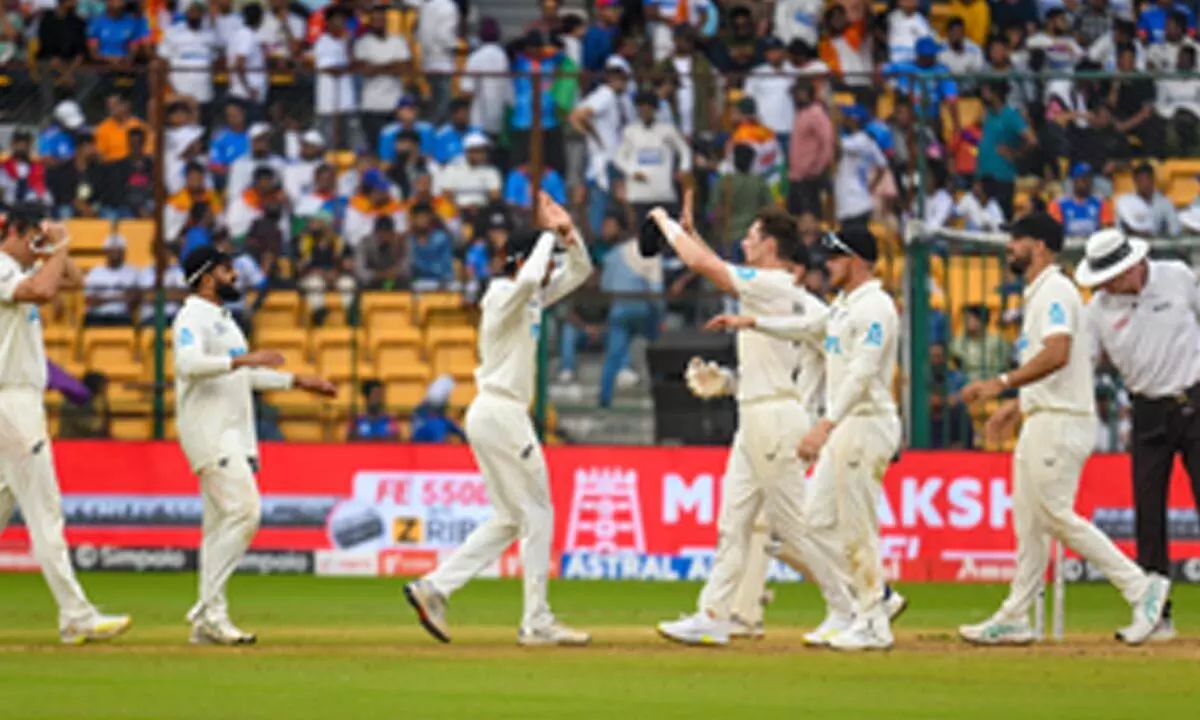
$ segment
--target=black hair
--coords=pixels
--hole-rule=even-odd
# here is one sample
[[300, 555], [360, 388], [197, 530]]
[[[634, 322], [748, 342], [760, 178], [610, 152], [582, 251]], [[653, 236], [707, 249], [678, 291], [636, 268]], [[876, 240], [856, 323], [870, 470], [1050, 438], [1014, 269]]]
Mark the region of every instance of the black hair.
[[777, 255], [781, 258], [793, 258], [796, 252], [796, 245], [802, 245], [798, 225], [792, 216], [783, 209], [776, 207], [767, 207], [758, 212], [755, 219], [760, 225], [762, 235], [774, 239], [777, 246]]
[[407, 129], [398, 133], [394, 142], [404, 141], [408, 141], [418, 145], [421, 143], [421, 137], [417, 131], [411, 129]]
[[954, 16], [949, 19], [946, 26], [947, 30], [957, 27], [958, 28], [965, 28], [965, 23], [961, 16]]
[[390, 232], [396, 229], [395, 220], [389, 215], [382, 215], [375, 220], [373, 228], [374, 232]]
[[261, 25], [264, 19], [264, 10], [262, 6], [255, 3], [245, 5], [242, 9], [242, 16], [244, 24], [251, 28], [256, 28]]
[[585, 24], [584, 18], [575, 13], [570, 13], [561, 18], [560, 25], [562, 32], [569, 34]]
[[361, 382], [360, 390], [364, 399], [368, 398], [373, 393], [375, 389], [382, 387], [382, 383], [378, 380], [374, 379], [366, 379]]
[[205, 167], [202, 163], [195, 161], [189, 161], [185, 166], [185, 175], [195, 173], [199, 173], [204, 174], [206, 171]]
[[734, 146], [732, 153], [734, 166], [737, 171], [741, 173], [750, 173], [756, 157], [756, 151], [751, 145], [740, 143]]
[[429, 214], [433, 214], [433, 207], [427, 202], [417, 202], [412, 208], [410, 212], [414, 215], [425, 213]]
[[1155, 170], [1153, 166], [1147, 162], [1143, 162], [1135, 167], [1133, 173], [1135, 177], [1139, 175], [1147, 174], [1154, 178], [1155, 174]]

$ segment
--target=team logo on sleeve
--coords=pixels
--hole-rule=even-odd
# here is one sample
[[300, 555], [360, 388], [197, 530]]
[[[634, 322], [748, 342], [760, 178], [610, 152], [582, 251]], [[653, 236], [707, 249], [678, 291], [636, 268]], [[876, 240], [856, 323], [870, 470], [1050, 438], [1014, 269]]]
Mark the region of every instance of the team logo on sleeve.
[[1066, 320], [1065, 311], [1061, 303], [1057, 301], [1051, 303], [1049, 310], [1049, 321], [1051, 325], [1066, 325]]
[[878, 322], [874, 322], [869, 326], [864, 343], [866, 347], [882, 347], [884, 336], [882, 325]]
[[191, 330], [187, 328], [183, 328], [179, 333], [177, 340], [177, 346], [183, 348], [193, 346], [195, 343], [194, 335]]

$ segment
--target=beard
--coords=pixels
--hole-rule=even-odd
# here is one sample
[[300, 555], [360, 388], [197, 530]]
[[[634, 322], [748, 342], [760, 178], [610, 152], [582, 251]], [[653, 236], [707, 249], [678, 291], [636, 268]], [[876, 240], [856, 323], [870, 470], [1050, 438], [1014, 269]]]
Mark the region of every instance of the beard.
[[1016, 276], [1023, 276], [1030, 264], [1029, 258], [1024, 258], [1014, 257], [1008, 261], [1008, 267]]
[[230, 303], [239, 301], [242, 297], [242, 293], [236, 285], [232, 284], [218, 284], [216, 288], [217, 295], [223, 302]]

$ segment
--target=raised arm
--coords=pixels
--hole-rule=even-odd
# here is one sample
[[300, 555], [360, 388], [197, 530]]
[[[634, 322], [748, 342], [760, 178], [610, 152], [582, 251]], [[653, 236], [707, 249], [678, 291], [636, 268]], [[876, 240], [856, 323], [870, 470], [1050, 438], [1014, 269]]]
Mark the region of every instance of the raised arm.
[[729, 272], [729, 266], [713, 250], [691, 233], [687, 232], [679, 223], [669, 217], [662, 208], [656, 208], [648, 215], [658, 226], [680, 260], [690, 269], [706, 278], [723, 292], [736, 297], [738, 292]]
[[550, 306], [577, 289], [592, 275], [593, 267], [588, 250], [578, 229], [573, 225], [569, 213], [545, 193], [541, 192], [537, 198], [540, 205], [540, 219], [544, 227], [551, 228], [566, 247], [566, 259], [565, 266], [554, 271], [545, 289], [544, 306]]

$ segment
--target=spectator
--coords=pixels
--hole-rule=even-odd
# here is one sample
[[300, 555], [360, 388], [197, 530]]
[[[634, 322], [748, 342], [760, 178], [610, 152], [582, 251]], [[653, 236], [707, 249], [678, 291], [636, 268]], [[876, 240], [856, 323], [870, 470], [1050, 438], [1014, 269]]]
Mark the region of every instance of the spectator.
[[997, 333], [989, 328], [989, 318], [990, 312], [984, 305], [969, 305], [962, 309], [963, 330], [951, 341], [950, 356], [960, 369], [968, 382], [994, 376], [1010, 367], [1011, 349], [1009, 344]]
[[110, 219], [141, 218], [150, 217], [154, 207], [154, 159], [145, 152], [146, 134], [141, 128], [134, 127], [128, 131], [128, 145], [129, 151], [126, 157], [111, 164], [109, 168], [109, 179], [121, 190], [117, 204], [104, 207], [104, 215]]
[[122, 236], [115, 234], [115, 222], [114, 233], [105, 240], [103, 247], [106, 254], [106, 262], [89, 270], [84, 280], [84, 293], [86, 308], [84, 322], [85, 326], [119, 326], [132, 324], [131, 309], [137, 293], [138, 283], [138, 271], [126, 263], [126, 241]]
[[110, 163], [124, 159], [129, 153], [129, 131], [136, 128], [142, 131], [143, 137], [147, 139], [147, 152], [153, 152], [153, 143], [150, 139], [150, 128], [146, 123], [132, 114], [128, 99], [115, 93], [108, 96], [106, 103], [108, 117], [96, 127], [95, 136], [98, 151], [103, 162]]
[[461, 20], [459, 6], [452, 0], [425, 0], [420, 6], [417, 33], [417, 40], [422, 52], [421, 56], [423, 76], [430, 86], [432, 94], [432, 119], [436, 124], [446, 120], [451, 96], [452, 74], [455, 70], [455, 56], [458, 44], [458, 32]]
[[346, 211], [343, 235], [350, 248], [356, 248], [363, 237], [372, 231], [378, 218], [390, 216], [396, 229], [403, 233], [408, 227], [407, 218], [401, 204], [392, 194], [388, 179], [378, 169], [372, 169], [363, 174], [359, 191], [349, 200]]
[[228, 21], [229, 35], [223, 35], [220, 17], [217, 23], [218, 38], [226, 40], [225, 51], [227, 65], [229, 69], [229, 86], [228, 95], [231, 101], [242, 105], [248, 122], [257, 122], [264, 117], [264, 109], [269, 88], [266, 48], [260, 33], [264, 19], [264, 10], [260, 4], [251, 3], [244, 6], [240, 25], [232, 20]]
[[460, 442], [466, 442], [466, 437], [462, 428], [447, 415], [447, 406], [456, 383], [451, 375], [441, 375], [430, 384], [422, 401], [414, 410], [411, 420], [411, 443], [445, 443], [455, 439]]
[[235, 251], [228, 231], [219, 227], [213, 234], [212, 244], [215, 249], [233, 258], [233, 267], [236, 273], [236, 286], [239, 292], [239, 299], [225, 303], [225, 308], [248, 337], [253, 336], [252, 319], [252, 310], [258, 307], [266, 291], [268, 279], [261, 266], [252, 256], [244, 252]]
[[[941, 165], [935, 164], [929, 166], [923, 178], [925, 186], [925, 197], [923, 223], [925, 229], [931, 231], [944, 228], [955, 213], [956, 203], [954, 196], [947, 188], [946, 172]], [[913, 192], [913, 199], [909, 217], [919, 217], [918, 197]]]
[[218, 47], [227, 52], [232, 48], [241, 29], [245, 27], [244, 15], [234, 10], [234, 0], [213, 0], [210, 6], [209, 18], [218, 40]]
[[[1161, 157], [1164, 149], [1164, 124], [1162, 119], [1153, 113], [1156, 92], [1154, 80], [1149, 78], [1123, 77], [1112, 82], [1108, 100], [1108, 109], [1112, 116], [1116, 150], [1115, 155], [1120, 158], [1147, 157]], [[1133, 46], [1125, 45], [1118, 49], [1118, 71], [1122, 73], [1134, 73], [1136, 56]]]
[[1064, 7], [1058, 6], [1047, 11], [1043, 31], [1029, 37], [1025, 47], [1031, 52], [1044, 51], [1046, 59], [1045, 70], [1051, 72], [1061, 72], [1070, 71], [1086, 54], [1071, 34], [1071, 19]]
[[1192, 43], [1180, 48], [1177, 59], [1177, 70], [1182, 77], [1159, 80], [1156, 111], [1172, 131], [1178, 142], [1180, 154], [1190, 155], [1195, 151], [1200, 123], [1200, 81], [1196, 76], [1198, 47]]
[[337, 149], [351, 146], [351, 123], [357, 113], [357, 99], [355, 95], [355, 79], [352, 75], [352, 38], [346, 26], [352, 12], [343, 6], [332, 6], [326, 10], [326, 30], [317, 40], [313, 49], [314, 62], [317, 72], [315, 103], [316, 121], [324, 136], [330, 138]]
[[247, 129], [245, 109], [236, 103], [228, 103], [224, 110], [226, 125], [218, 130], [212, 138], [209, 155], [209, 169], [212, 174], [214, 184], [219, 191], [225, 191], [231, 167], [237, 160], [249, 154], [250, 148], [250, 138]]
[[[354, 12], [356, 0], [332, 0], [332, 2], [323, 3], [323, 7], [309, 15], [306, 31], [305, 43], [312, 46], [326, 30], [328, 13], [335, 8], [339, 8], [339, 11], [350, 10], [348, 27], [352, 34], [357, 35], [359, 28], [358, 19]], [[419, 1], [408, 3], [409, 5], [415, 7], [420, 4]]]
[[896, 7], [887, 17], [888, 36], [888, 58], [891, 63], [910, 63], [916, 60], [916, 44], [920, 39], [933, 36], [934, 32], [926, 16], [920, 12], [918, 0], [898, 0]]
[[865, 16], [854, 22], [849, 21], [845, 5], [835, 4], [826, 9], [822, 26], [827, 32], [818, 49], [821, 59], [826, 63], [834, 77], [838, 78], [860, 101], [868, 101], [873, 98], [872, 79], [874, 67], [871, 51], [872, 45]]
[[997, 0], [991, 4], [991, 11], [992, 27], [1001, 34], [1006, 34], [1011, 30], [1016, 29], [1028, 34], [1036, 33], [1040, 18], [1036, 0]]
[[409, 75], [412, 53], [405, 38], [400, 35], [389, 35], [387, 29], [389, 3], [376, 0], [373, 5], [367, 31], [354, 45], [353, 57], [359, 64], [359, 73], [364, 77], [362, 89], [361, 112], [361, 124], [367, 145], [375, 148], [384, 128], [391, 122], [394, 111], [404, 94], [402, 78]]
[[340, 295], [342, 308], [353, 307], [357, 288], [352, 254], [333, 229], [333, 217], [329, 212], [322, 211], [308, 218], [304, 233], [297, 243], [297, 267], [298, 287], [304, 295], [307, 307], [311, 312], [312, 325], [323, 326], [327, 312], [324, 295], [327, 290], [336, 290]]
[[207, 128], [212, 118], [211, 104], [214, 98], [212, 68], [218, 47], [217, 37], [211, 25], [206, 22], [205, 6], [203, 0], [186, 0], [186, 9], [183, 22], [176, 22], [165, 30], [162, 41], [158, 49], [159, 56], [167, 62], [172, 70], [169, 81], [173, 91], [178, 95], [189, 97], [199, 104], [203, 123]]
[[719, 245], [718, 250], [724, 257], [737, 261], [741, 261], [741, 248], [740, 244], [758, 212], [774, 202], [769, 185], [765, 179], [753, 172], [755, 150], [748, 145], [740, 144], [733, 148], [733, 170], [720, 175], [710, 201], [709, 213], [713, 216]]
[[1177, 68], [1179, 51], [1184, 47], [1196, 48], [1196, 43], [1187, 34], [1187, 16], [1180, 12], [1173, 12], [1167, 19], [1164, 38], [1162, 42], [1151, 45], [1146, 52], [1146, 65], [1152, 70], [1171, 72]]
[[[164, 166], [166, 175], [164, 182], [168, 196], [174, 193], [184, 186], [187, 165], [194, 162], [202, 166], [205, 158], [204, 130], [195, 124], [169, 130], [166, 138], [169, 151]], [[205, 184], [212, 185], [211, 178], [205, 173]]]
[[[504, 200], [513, 210], [522, 212], [525, 218], [531, 217], [533, 200], [533, 181], [530, 168], [524, 164], [511, 170], [506, 179], [504, 189]], [[550, 166], [543, 170], [540, 185], [540, 189], [550, 195], [560, 205], [566, 203], [566, 186], [560, 174]]]
[[664, 310], [662, 298], [664, 287], [662, 257], [643, 258], [639, 251], [637, 238], [628, 238], [616, 246], [605, 256], [601, 279], [601, 291], [611, 298], [607, 326], [604, 362], [602, 371], [599, 402], [601, 407], [610, 407], [616, 389], [635, 387], [640, 380], [636, 372], [631, 369], [629, 352], [633, 337], [640, 335], [651, 341], [656, 339]]
[[348, 198], [340, 194], [338, 187], [338, 178], [335, 170], [331, 165], [323, 163], [318, 165], [313, 174], [313, 185], [309, 192], [295, 203], [296, 214], [302, 217], [310, 216], [322, 211], [330, 213], [333, 218], [335, 232], [342, 233], [348, 204]]
[[72, 399], [64, 404], [61, 411], [60, 423], [58, 437], [65, 439], [107, 439], [111, 437], [111, 410], [107, 394], [109, 380], [103, 373], [93, 371], [85, 374], [82, 381], [90, 394], [82, 403]]
[[85, 118], [78, 104], [72, 100], [63, 100], [56, 105], [52, 115], [53, 121], [38, 135], [38, 155], [47, 168], [51, 169], [65, 163], [69, 163], [75, 157], [76, 147], [76, 135], [83, 129]]
[[355, 254], [356, 270], [359, 285], [367, 289], [380, 289], [384, 290], [403, 289], [409, 287], [410, 273], [407, 253], [401, 235], [397, 232], [393, 218], [383, 215], [377, 219], [373, 228], [360, 242]]
[[929, 399], [929, 416], [931, 425], [930, 440], [930, 448], [940, 450], [972, 450], [974, 446], [974, 432], [971, 418], [964, 404], [949, 397], [944, 389], [945, 383], [945, 375], [934, 372], [931, 379], [932, 383]]
[[72, 96], [77, 92], [77, 78], [76, 73], [86, 59], [88, 51], [88, 24], [77, 12], [78, 0], [59, 0], [53, 12], [41, 13], [37, 35], [38, 40], [37, 57], [42, 69], [43, 91], [43, 100], [55, 95]]
[[587, 139], [588, 168], [585, 174], [588, 193], [588, 227], [591, 233], [598, 235], [604, 217], [608, 211], [616, 179], [611, 163], [617, 151], [624, 128], [633, 119], [635, 112], [627, 92], [630, 70], [628, 64], [620, 57], [610, 57], [605, 66], [604, 83], [588, 94], [580, 105], [571, 112], [568, 122]]
[[539, 17], [527, 27], [527, 32], [539, 32], [548, 37], [561, 33], [561, 0], [539, 0]]
[[500, 199], [503, 181], [499, 171], [488, 159], [490, 143], [484, 134], [478, 133], [467, 136], [465, 142], [465, 154], [444, 169], [440, 177], [440, 184], [442, 191], [450, 195], [457, 206], [464, 211], [472, 213], [479, 208]]
[[[515, 76], [513, 80], [513, 107], [510, 116], [512, 159], [516, 164], [529, 163], [533, 123], [534, 101], [533, 73], [540, 73], [545, 77], [554, 77], [566, 63], [566, 58], [541, 33], [531, 32], [526, 36], [522, 50], [517, 55], [512, 67]], [[566, 170], [564, 138], [559, 118], [559, 108], [553, 90], [553, 83], [543, 81], [539, 90], [541, 94], [541, 116], [543, 161], [560, 173]]]
[[488, 17], [481, 20], [479, 33], [480, 45], [473, 50], [467, 59], [463, 74], [459, 80], [459, 90], [470, 102], [471, 106], [469, 123], [473, 126], [481, 128], [495, 145], [504, 131], [506, 110], [513, 102], [512, 94], [513, 86], [509, 77], [510, 67], [509, 57], [500, 43], [501, 39], [499, 24], [492, 18]]
[[1100, 38], [1110, 33], [1114, 19], [1114, 14], [1108, 0], [1086, 0], [1084, 7], [1074, 14], [1074, 28], [1076, 37], [1079, 43], [1085, 47], [1089, 48]]
[[[163, 307], [164, 326], [169, 328], [182, 303], [189, 294], [189, 288], [177, 257], [166, 243], [156, 244], [158, 260], [163, 265], [162, 286], [164, 292]], [[143, 326], [156, 324], [156, 290], [157, 268], [154, 263], [137, 272], [137, 289], [140, 295], [139, 320]]]
[[301, 136], [300, 159], [287, 164], [283, 170], [283, 181], [285, 190], [290, 201], [296, 206], [313, 191], [314, 186], [316, 170], [325, 163], [326, 145], [324, 136], [317, 130], [309, 130]]
[[76, 136], [77, 147], [73, 160], [55, 166], [46, 170], [46, 183], [54, 210], [55, 217], [62, 219], [73, 217], [98, 217], [99, 209], [95, 190], [106, 183], [106, 174], [99, 160], [94, 140], [90, 134], [82, 133]]
[[394, 164], [397, 160], [395, 149], [400, 135], [405, 132], [414, 133], [417, 139], [418, 156], [432, 157], [434, 153], [434, 140], [436, 133], [432, 124], [418, 118], [419, 109], [415, 100], [410, 95], [401, 98], [396, 107], [396, 121], [386, 126], [382, 131], [378, 141], [379, 159], [386, 164]]
[[626, 200], [632, 207], [635, 218], [645, 218], [654, 206], [661, 205], [667, 208], [669, 214], [675, 215], [679, 200], [675, 184], [685, 185], [692, 168], [692, 154], [690, 146], [675, 126], [656, 121], [659, 98], [652, 92], [640, 92], [637, 97], [636, 111], [639, 122], [626, 125], [613, 160], [615, 167], [625, 176]]
[[[925, 108], [925, 120], [936, 129], [940, 137], [946, 136], [942, 127], [942, 105], [946, 105], [951, 122], [949, 137], [954, 137], [961, 129], [957, 106], [958, 84], [950, 77], [947, 68], [937, 61], [942, 48], [932, 37], [924, 37], [917, 41], [915, 48], [916, 62], [890, 63], [883, 67], [883, 74], [891, 77], [891, 83], [899, 92], [911, 97], [915, 108]], [[923, 101], [917, 106], [918, 99]]]
[[482, 133], [482, 129], [470, 124], [471, 104], [469, 100], [462, 98], [456, 98], [450, 102], [450, 120], [437, 131], [434, 140], [434, 158], [439, 165], [447, 165], [462, 157], [464, 149], [464, 142], [469, 135]]
[[754, 172], [765, 178], [772, 187], [773, 193], [780, 183], [784, 161], [783, 152], [773, 131], [758, 120], [757, 105], [753, 98], [743, 97], [737, 102], [731, 117], [733, 130], [727, 143], [726, 169], [730, 168], [732, 148], [739, 144], [747, 144], [755, 150]]
[[1069, 237], [1085, 238], [1104, 228], [1111, 227], [1115, 221], [1112, 204], [1107, 198], [1101, 197], [1093, 192], [1094, 171], [1088, 163], [1077, 163], [1071, 168], [1069, 176], [1072, 184], [1072, 193], [1062, 195], [1050, 204], [1048, 210], [1051, 215], [1063, 225], [1065, 234]]
[[1155, 169], [1149, 163], [1142, 163], [1134, 169], [1135, 192], [1118, 195], [1115, 206], [1117, 221], [1122, 229], [1128, 234], [1146, 238], [1177, 237], [1181, 234], [1180, 222], [1174, 206], [1166, 196], [1156, 189]]
[[[1094, 449], [1098, 453], [1106, 453], [1129, 452], [1130, 440], [1133, 428], [1132, 419], [1132, 409], [1127, 391], [1117, 383], [1111, 381], [1105, 382], [1098, 376], [1095, 388], [1095, 399], [1097, 419], [1096, 439]], [[1103, 380], [1109, 380], [1106, 375]]]
[[776, 134], [781, 147], [787, 148], [796, 112], [792, 96], [792, 89], [799, 72], [787, 59], [787, 53], [781, 40], [770, 36], [762, 42], [764, 63], [755, 67], [745, 82], [744, 90], [747, 97], [753, 98], [763, 123]]
[[1118, 49], [1127, 45], [1133, 46], [1135, 55], [1135, 67], [1140, 71], [1147, 67], [1147, 56], [1142, 43], [1138, 40], [1136, 26], [1132, 20], [1118, 17], [1114, 20], [1111, 31], [1098, 39], [1088, 48], [1088, 59], [1098, 64], [1106, 71], [1113, 71], [1117, 69], [1118, 55]]
[[957, 203], [954, 210], [955, 216], [963, 220], [964, 229], [977, 232], [990, 232], [1000, 230], [1006, 221], [1003, 211], [995, 199], [988, 195], [986, 185], [983, 179], [977, 177], [972, 182], [970, 192], [964, 194]]
[[263, 22], [258, 35], [263, 39], [266, 53], [271, 58], [291, 62], [295, 59], [301, 57], [304, 46], [307, 40], [307, 18], [293, 9], [297, 4], [286, 0], [269, 0], [269, 12], [264, 13]]
[[1189, 35], [1194, 35], [1196, 31], [1196, 23], [1195, 16], [1187, 5], [1171, 0], [1154, 0], [1153, 4], [1148, 5], [1139, 15], [1137, 26], [1139, 37], [1146, 43], [1150, 45], [1166, 42], [1166, 27], [1172, 15], [1181, 15]]
[[[935, 129], [924, 123], [918, 125], [915, 110], [911, 100], [901, 95], [896, 100], [888, 126], [892, 135], [896, 140], [892, 147], [890, 160], [897, 177], [902, 179], [907, 189], [913, 184], [911, 178], [918, 168], [918, 158], [923, 152], [929, 168], [942, 165], [946, 149]], [[978, 144], [977, 138], [972, 147], [970, 171], [966, 174], [974, 175], [974, 158]], [[944, 182], [938, 182], [937, 187], [943, 186]], [[958, 137], [963, 137], [964, 130]]]
[[455, 279], [453, 260], [453, 244], [448, 234], [439, 227], [432, 207], [427, 203], [421, 203], [411, 208], [411, 228], [406, 240], [412, 270], [411, 274], [414, 290], [441, 290], [454, 289]]
[[[232, 235], [236, 239], [246, 235], [256, 221], [267, 216], [269, 208], [280, 206], [285, 200], [279, 176], [273, 169], [267, 166], [261, 166], [254, 170], [250, 187], [235, 196], [231, 196], [226, 212], [224, 223]], [[276, 224], [285, 234], [289, 228], [287, 219], [281, 216], [276, 219]]]
[[821, 33], [820, 21], [825, 3], [821, 0], [776, 0], [774, 14], [774, 34], [786, 44], [799, 40], [811, 47], [815, 47], [819, 42]]
[[113, 69], [127, 69], [131, 67], [143, 44], [149, 41], [149, 29], [145, 18], [131, 9], [125, 0], [106, 0], [104, 13], [92, 17], [88, 27], [88, 38], [92, 59]]
[[[596, 269], [580, 290], [572, 294], [563, 305], [565, 316], [559, 332], [559, 370], [556, 381], [561, 385], [574, 387], [577, 377], [577, 357], [580, 350], [599, 350], [603, 348], [608, 329], [606, 325], [610, 308], [609, 296], [600, 291], [600, 272]], [[605, 217], [600, 242], [614, 247], [619, 246], [628, 238], [624, 217], [618, 212]]]
[[271, 126], [265, 123], [257, 123], [249, 128], [250, 153], [240, 157], [230, 164], [226, 192], [230, 204], [250, 186], [258, 169], [264, 167], [270, 169], [278, 179], [282, 177], [286, 167], [286, 162], [272, 151], [271, 134]]
[[466, 249], [463, 263], [467, 278], [466, 293], [470, 302], [481, 296], [492, 276], [496, 258], [502, 254], [509, 232], [508, 216], [502, 203], [496, 202], [484, 208], [477, 214], [472, 240]]
[[[980, 75], [984, 70], [985, 65], [982, 48], [972, 40], [966, 37], [966, 25], [960, 17], [952, 17], [947, 24], [947, 43], [937, 57], [938, 63], [957, 76]], [[959, 87], [966, 92], [975, 91], [976, 80], [970, 77], [963, 77], [958, 80]], [[977, 4], [987, 7], [983, 0], [972, 0]]]
[[434, 162], [422, 154], [419, 135], [414, 131], [406, 130], [395, 137], [393, 159], [388, 168], [387, 177], [397, 188], [401, 197], [412, 197], [415, 178], [421, 175], [441, 172]]
[[286, 440], [279, 426], [280, 412], [278, 408], [267, 402], [262, 392], [256, 391], [253, 394], [253, 415], [255, 419], [255, 427], [256, 435], [259, 441], [280, 442]]
[[427, 173], [421, 173], [414, 176], [412, 193], [402, 205], [407, 213], [411, 214], [412, 208], [422, 203], [430, 205], [437, 219], [443, 228], [455, 239], [461, 236], [462, 228], [462, 220], [457, 206], [444, 192], [434, 193], [434, 177]]
[[348, 439], [362, 441], [396, 441], [400, 439], [400, 427], [395, 418], [388, 412], [384, 385], [376, 380], [366, 380], [361, 383], [361, 392], [365, 405], [364, 412], [352, 420], [348, 433]]
[[596, 10], [593, 21], [588, 27], [582, 42], [582, 68], [590, 73], [598, 73], [602, 71], [606, 60], [613, 54], [620, 29], [623, 11], [620, 0], [597, 0], [595, 4]]
[[982, 83], [981, 92], [985, 113], [977, 163], [977, 174], [984, 182], [988, 196], [995, 199], [1003, 211], [1005, 217], [1013, 217], [1013, 199], [1017, 174], [1016, 160], [1024, 153], [1035, 147], [1037, 143], [1036, 137], [1020, 111], [1005, 102], [1010, 90], [1008, 82], [1004, 80], [995, 80]]
[[[947, 395], [951, 404], [961, 404], [960, 394], [968, 381], [966, 375], [958, 369], [958, 361], [953, 355], [948, 359], [945, 344], [934, 343], [930, 345], [928, 361], [934, 380], [933, 385], [935, 389], [943, 390]], [[979, 310], [979, 306], [971, 306], [972, 312]]]
[[991, 13], [988, 0], [951, 0], [948, 4], [948, 13], [951, 20], [958, 19], [964, 23], [964, 36], [977, 47], [984, 47], [992, 33], [991, 22]]
[[860, 105], [842, 107], [843, 127], [838, 147], [838, 163], [834, 178], [834, 194], [837, 219], [843, 231], [855, 228], [867, 231], [874, 207], [873, 195], [883, 180], [888, 168], [887, 161], [879, 147], [863, 129], [870, 116], [867, 110]]
[[[806, 78], [801, 78], [796, 82], [792, 92], [797, 111], [792, 127], [788, 149], [789, 188], [788, 211], [798, 215], [807, 211], [822, 216], [822, 196], [829, 192], [829, 177], [835, 144], [835, 135], [833, 125], [823, 103], [816, 101], [813, 83]], [[760, 208], [767, 203], [759, 203], [756, 207]], [[737, 232], [744, 232], [748, 225]]]
[[678, 81], [674, 102], [680, 130], [689, 140], [715, 126], [714, 100], [717, 85], [712, 64], [705, 54], [696, 50], [695, 31], [689, 24], [675, 27], [674, 38], [674, 53], [656, 67], [665, 76], [674, 76]]
[[17, 130], [12, 136], [8, 157], [0, 162], [0, 198], [14, 205], [25, 202], [44, 202], [50, 198], [46, 182], [46, 168], [41, 160], [34, 158], [32, 151], [33, 136], [28, 130]]
[[[212, 226], [216, 217], [222, 216], [223, 204], [218, 193], [207, 185], [204, 167], [198, 163], [189, 163], [185, 169], [185, 186], [168, 198], [163, 210], [164, 237], [168, 243], [175, 243], [186, 237], [193, 228], [207, 228]], [[186, 258], [186, 252], [180, 255]]]

